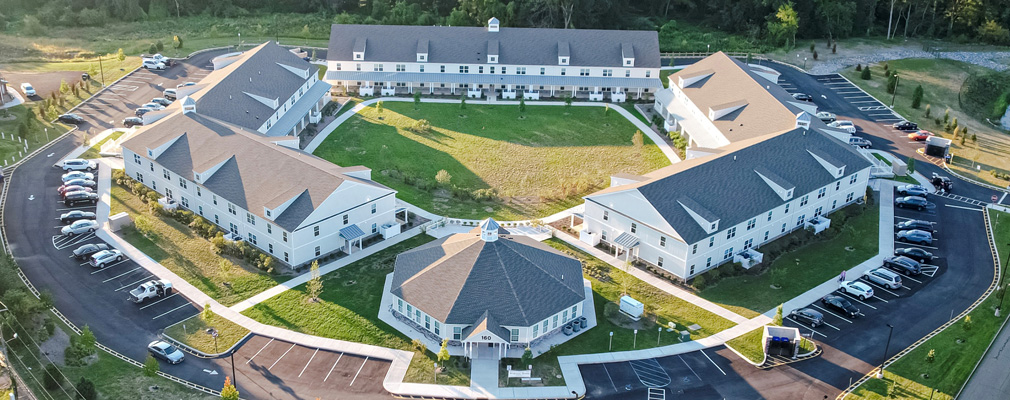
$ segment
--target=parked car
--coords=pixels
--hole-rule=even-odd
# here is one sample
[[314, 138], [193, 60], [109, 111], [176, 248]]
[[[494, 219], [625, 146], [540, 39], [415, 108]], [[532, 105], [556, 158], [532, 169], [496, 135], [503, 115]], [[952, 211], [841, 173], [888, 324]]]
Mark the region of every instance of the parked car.
[[856, 297], [862, 300], [872, 297], [874, 293], [872, 288], [867, 284], [857, 281], [843, 281], [840, 285], [840, 290], [848, 294]]
[[898, 194], [905, 196], [912, 196], [927, 197], [928, 193], [931, 192], [927, 188], [920, 185], [914, 185], [911, 184], [907, 185], [901, 185], [896, 188]]
[[77, 220], [86, 219], [94, 220], [96, 218], [96, 214], [93, 212], [89, 212], [78, 210], [74, 210], [68, 212], [61, 215], [60, 218], [61, 223], [66, 224]]
[[843, 297], [835, 295], [827, 295], [821, 299], [822, 305], [834, 309], [851, 318], [859, 316], [860, 310]]
[[98, 223], [94, 220], [89, 220], [81, 220], [75, 221], [68, 225], [61, 228], [61, 234], [65, 236], [72, 236], [85, 233], [93, 232], [98, 229]]
[[932, 244], [933, 238], [931, 233], [922, 230], [914, 229], [898, 231], [896, 235], [897, 240], [909, 243], [913, 243], [923, 245], [928, 245]]
[[922, 220], [916, 220], [907, 220], [899, 222], [895, 225], [895, 229], [899, 231], [906, 230], [911, 230], [913, 229], [925, 231], [931, 233], [935, 232], [934, 226], [931, 222]]
[[160, 97], [151, 100], [151, 104], [152, 103], [158, 104], [166, 107], [173, 103], [173, 101], [166, 98]]
[[126, 117], [122, 122], [125, 127], [130, 128], [136, 126], [142, 126], [143, 124], [143, 119], [139, 117]]
[[149, 299], [168, 296], [172, 294], [173, 288], [172, 284], [167, 280], [152, 280], [141, 284], [136, 288], [129, 292], [129, 300], [135, 303], [141, 303]]
[[884, 268], [876, 268], [867, 272], [862, 276], [869, 281], [893, 290], [899, 289], [902, 285], [901, 276], [892, 271]]
[[79, 159], [68, 159], [54, 165], [55, 166], [59, 167], [65, 171], [91, 171], [96, 170], [98, 166], [96, 162], [91, 160]]
[[156, 358], [162, 359], [169, 363], [174, 365], [183, 362], [185, 358], [184, 354], [182, 351], [168, 343], [163, 341], [153, 341], [148, 346], [149, 353]]
[[82, 260], [89, 259], [92, 255], [101, 251], [110, 249], [109, 245], [102, 243], [95, 243], [93, 244], [86, 244], [79, 247], [73, 251], [74, 258], [78, 260]]
[[855, 134], [857, 130], [853, 122], [848, 120], [837, 120], [828, 124], [828, 126], [834, 128], [841, 129], [851, 134]]
[[159, 104], [153, 102], [149, 102], [142, 105], [141, 104], [141, 108], [147, 108], [152, 110], [153, 111], [159, 111], [164, 109], [165, 107]]
[[80, 191], [68, 193], [64, 197], [64, 206], [71, 207], [83, 203], [92, 205], [97, 204], [99, 198], [98, 194], [95, 193]]
[[870, 148], [872, 144], [869, 140], [863, 138], [857, 137], [850, 137], [849, 140], [849, 144], [857, 147], [864, 148]]
[[67, 194], [80, 191], [89, 192], [93, 192], [93, 188], [74, 185], [65, 185], [58, 188], [58, 192], [62, 198], [60, 199], [64, 198]]
[[950, 193], [952, 189], [952, 181], [949, 177], [943, 176], [933, 173], [930, 182], [939, 192], [941, 190]]
[[815, 310], [808, 308], [802, 308], [804, 309], [794, 310], [789, 313], [789, 316], [798, 321], [809, 325], [814, 328], [818, 327], [824, 323], [823, 318], [823, 314]]
[[907, 248], [899, 248], [895, 249], [894, 254], [896, 256], [903, 256], [912, 259], [921, 263], [928, 262], [935, 258], [935, 257], [932, 253], [920, 248], [916, 247], [911, 247]]
[[[69, 170], [73, 169], [73, 171], [67, 173], [62, 175], [61, 178], [64, 183], [71, 180], [76, 179], [94, 180], [94, 174], [89, 172], [83, 172], [80, 164], [72, 164], [73, 167], [68, 168], [65, 162], [62, 167], [65, 170]], [[92, 161], [87, 165], [91, 168], [86, 169], [93, 169], [97, 168], [97, 164]], [[68, 162], [74, 160], [67, 160]]]
[[908, 140], [922, 141], [934, 135], [934, 134], [928, 131], [924, 130], [919, 130], [908, 134]]
[[100, 251], [92, 255], [90, 259], [90, 264], [96, 268], [104, 268], [114, 262], [123, 261], [123, 255], [119, 250], [113, 249], [106, 250]]
[[148, 57], [146, 56], [142, 56], [142, 59], [147, 59], [162, 63], [166, 65], [167, 66], [171, 66], [172, 62], [170, 58], [166, 57], [159, 53], [157, 53], [153, 55]]
[[902, 208], [913, 208], [921, 211], [927, 207], [928, 203], [926, 199], [922, 197], [914, 196], [907, 196], [903, 197], [900, 197], [895, 200], [895, 206]]
[[921, 273], [921, 264], [913, 259], [903, 256], [892, 256], [884, 259], [883, 266], [887, 268], [901, 273], [905, 275], [917, 275]]
[[794, 93], [793, 92], [792, 97], [797, 100], [807, 102], [812, 102], [813, 100], [812, 96], [809, 95], [804, 93]]
[[151, 59], [144, 59], [142, 62], [142, 66], [144, 69], [155, 70], [165, 70], [167, 67], [165, 63], [161, 62]]
[[177, 99], [177, 93], [176, 89], [166, 89], [163, 91], [163, 95], [166, 99], [173, 100], [173, 101]]
[[62, 114], [57, 117], [58, 121], [65, 123], [77, 125], [78, 124], [84, 123], [84, 119], [78, 115], [71, 113]]
[[180, 88], [188, 86], [193, 86], [197, 84], [194, 82], [183, 82], [185, 83], [178, 84], [176, 87], [177, 89]]
[[23, 93], [28, 97], [32, 97], [37, 95], [36, 91], [30, 83], [25, 82], [20, 85], [20, 87]]
[[824, 111], [819, 111], [821, 112], [817, 112], [815, 116], [823, 122], [827, 123], [832, 122], [836, 120], [836, 114]]
[[908, 121], [901, 121], [892, 125], [894, 129], [905, 131], [914, 131], [919, 129], [916, 123]]
[[140, 108], [135, 109], [135, 114], [137, 117], [141, 117], [145, 114], [151, 111], [153, 111], [152, 109], [143, 107], [138, 107]]
[[93, 180], [82, 178], [76, 178], [64, 182], [64, 186], [80, 186], [90, 188], [95, 188], [98, 184]]

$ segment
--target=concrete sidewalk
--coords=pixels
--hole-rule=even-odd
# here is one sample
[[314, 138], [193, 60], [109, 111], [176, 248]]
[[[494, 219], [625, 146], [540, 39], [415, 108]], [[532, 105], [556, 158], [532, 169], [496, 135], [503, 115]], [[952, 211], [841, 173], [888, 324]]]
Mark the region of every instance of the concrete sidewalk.
[[[600, 107], [609, 106], [611, 110], [615, 111], [624, 117], [650, 138], [659, 148], [672, 164], [682, 161], [675, 150], [649, 126], [618, 104], [599, 102], [573, 102], [571, 106], [586, 107]], [[395, 97], [381, 97], [367, 100], [355, 106], [350, 110], [344, 113], [329, 124], [305, 147], [304, 152], [311, 153], [321, 145], [336, 128], [362, 109], [379, 101], [388, 102], [413, 102], [413, 98]], [[511, 100], [496, 100], [492, 103], [486, 100], [467, 99], [475, 104], [510, 105], [518, 106], [519, 102]], [[564, 101], [532, 101], [525, 103], [529, 106], [565, 106]], [[438, 99], [422, 98], [420, 102], [433, 103], [460, 104], [458, 99]]]

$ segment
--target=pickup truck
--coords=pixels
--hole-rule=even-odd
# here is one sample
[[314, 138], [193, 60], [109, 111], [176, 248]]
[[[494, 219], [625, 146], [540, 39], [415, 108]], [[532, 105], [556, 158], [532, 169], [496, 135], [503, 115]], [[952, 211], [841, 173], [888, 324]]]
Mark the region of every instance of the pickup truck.
[[153, 280], [141, 284], [136, 288], [129, 292], [129, 300], [135, 303], [141, 303], [149, 299], [165, 297], [171, 295], [173, 288], [171, 283], [166, 280]]

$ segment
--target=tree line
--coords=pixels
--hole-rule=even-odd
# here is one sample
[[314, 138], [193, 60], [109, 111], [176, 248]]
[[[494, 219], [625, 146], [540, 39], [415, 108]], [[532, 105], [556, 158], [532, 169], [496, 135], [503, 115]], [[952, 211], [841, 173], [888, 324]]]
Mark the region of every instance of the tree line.
[[501, 20], [504, 26], [600, 29], [658, 29], [669, 21], [674, 20], [777, 45], [791, 45], [798, 38], [840, 38], [869, 35], [952, 39], [958, 41], [980, 41], [995, 44], [1010, 44], [1010, 0], [557, 0], [183, 0], [5, 0], [10, 6], [0, 10], [0, 21], [7, 30], [18, 27], [28, 15], [47, 23], [58, 22], [97, 26], [110, 21], [131, 21], [204, 15], [233, 18], [274, 13], [311, 14], [338, 23], [480, 26], [493, 16]]

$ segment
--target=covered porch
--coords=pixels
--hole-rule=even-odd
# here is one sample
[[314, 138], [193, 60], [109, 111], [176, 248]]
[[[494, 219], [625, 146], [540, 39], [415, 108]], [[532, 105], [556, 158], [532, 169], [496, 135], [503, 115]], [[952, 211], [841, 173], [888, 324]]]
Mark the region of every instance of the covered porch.
[[637, 259], [637, 251], [640, 244], [640, 239], [636, 236], [626, 232], [622, 232], [613, 240], [614, 257], [620, 259], [620, 255], [624, 254], [624, 261], [630, 262], [634, 259]]
[[353, 254], [353, 248], [356, 241], [359, 250], [363, 250], [362, 240], [366, 234], [356, 225], [350, 225], [340, 229], [339, 237], [344, 240], [343, 248], [348, 255]]

